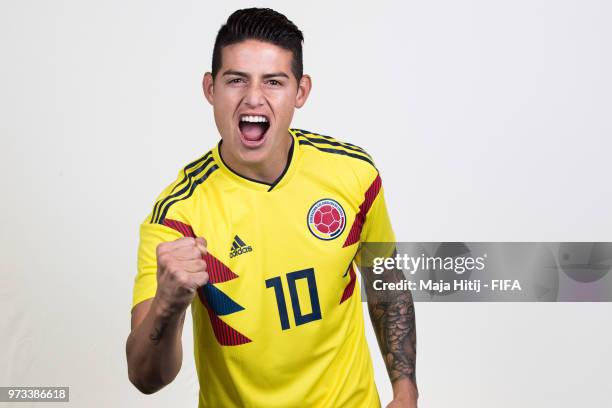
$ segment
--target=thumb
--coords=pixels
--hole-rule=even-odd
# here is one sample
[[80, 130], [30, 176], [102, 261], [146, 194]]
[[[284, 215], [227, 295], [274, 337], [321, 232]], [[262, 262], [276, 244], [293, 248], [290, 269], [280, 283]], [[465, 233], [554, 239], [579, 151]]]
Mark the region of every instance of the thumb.
[[202, 254], [202, 256], [206, 255], [207, 251], [206, 245], [207, 247], [207, 242], [205, 238], [203, 237], [196, 237], [195, 241], [196, 245], [196, 246], [200, 251]]

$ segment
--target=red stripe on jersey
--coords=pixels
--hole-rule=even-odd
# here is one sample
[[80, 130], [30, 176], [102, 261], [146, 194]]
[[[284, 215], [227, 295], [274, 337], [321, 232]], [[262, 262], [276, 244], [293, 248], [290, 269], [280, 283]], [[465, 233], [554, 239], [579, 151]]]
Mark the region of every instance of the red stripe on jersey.
[[[204, 258], [208, 266], [207, 271], [209, 274], [209, 281], [212, 283], [217, 283], [229, 281], [238, 277], [233, 271], [211, 254], [207, 252]], [[176, 230], [185, 236], [195, 238], [195, 234], [191, 226], [180, 221], [165, 218], [162, 224]]]
[[343, 246], [343, 248], [359, 242], [360, 235], [365, 221], [366, 215], [371, 207], [381, 188], [381, 179], [378, 174], [365, 193], [365, 197], [364, 200], [359, 207], [359, 211], [355, 218], [350, 231]]
[[232, 270], [223, 263], [211, 254], [207, 252], [204, 258], [208, 266], [209, 280], [212, 283], [216, 283], [225, 282], [234, 279], [238, 277]]
[[189, 225], [176, 220], [168, 219], [164, 219], [163, 224], [164, 225], [173, 229], [174, 229], [179, 232], [184, 236], [187, 237], [191, 237], [195, 238], [195, 235], [193, 230], [191, 226]]
[[351, 297], [354, 291], [355, 286], [356, 282], [356, 275], [353, 264], [351, 263], [349, 274], [350, 278], [349, 282], [345, 288], [341, 298], [340, 303], [341, 304], [349, 298]]
[[[197, 290], [198, 297], [206, 309], [210, 318], [212, 328], [217, 340], [221, 345], [230, 346], [243, 344], [251, 342], [251, 340], [234, 329], [219, 318], [210, 307], [202, 290]], [[219, 260], [211, 254], [207, 252], [204, 258], [207, 264], [207, 271], [209, 275], [209, 282], [210, 284], [228, 281], [238, 277], [238, 276]], [[179, 221], [165, 218], [162, 224], [179, 232], [184, 236], [195, 238], [195, 234], [191, 226]]]

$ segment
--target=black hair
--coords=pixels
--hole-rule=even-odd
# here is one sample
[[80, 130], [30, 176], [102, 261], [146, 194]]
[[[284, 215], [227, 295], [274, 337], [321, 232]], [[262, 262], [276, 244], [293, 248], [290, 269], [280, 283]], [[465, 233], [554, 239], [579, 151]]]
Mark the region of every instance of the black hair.
[[250, 39], [258, 40], [270, 43], [292, 52], [293, 56], [291, 69], [295, 77], [299, 82], [303, 74], [302, 47], [303, 35], [296, 25], [280, 13], [269, 8], [249, 8], [238, 10], [231, 14], [226, 22], [218, 32], [213, 50], [212, 63], [212, 76], [215, 77], [222, 64], [221, 57], [221, 51], [223, 47]]

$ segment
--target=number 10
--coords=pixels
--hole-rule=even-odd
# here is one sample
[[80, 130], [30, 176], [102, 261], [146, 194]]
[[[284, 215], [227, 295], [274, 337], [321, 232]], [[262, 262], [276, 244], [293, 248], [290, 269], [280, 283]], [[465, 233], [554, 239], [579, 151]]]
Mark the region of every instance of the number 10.
[[[314, 272], [314, 268], [310, 268], [292, 272], [286, 274], [287, 283], [294, 315], [295, 325], [297, 326], [317, 320], [321, 320], [321, 312]], [[280, 275], [266, 280], [266, 288], [274, 288], [282, 330], [290, 329], [290, 326], [284, 293]], [[307, 279], [311, 305], [311, 313], [304, 315], [302, 313], [297, 292], [296, 281], [300, 279]]]

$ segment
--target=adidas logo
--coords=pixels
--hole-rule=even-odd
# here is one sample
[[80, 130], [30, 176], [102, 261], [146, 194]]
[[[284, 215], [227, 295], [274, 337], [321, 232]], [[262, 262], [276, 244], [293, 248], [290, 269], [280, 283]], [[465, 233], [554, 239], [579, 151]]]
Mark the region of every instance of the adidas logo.
[[237, 235], [235, 235], [230, 252], [230, 258], [252, 251], [252, 247], [250, 245], [246, 245], [242, 239]]

